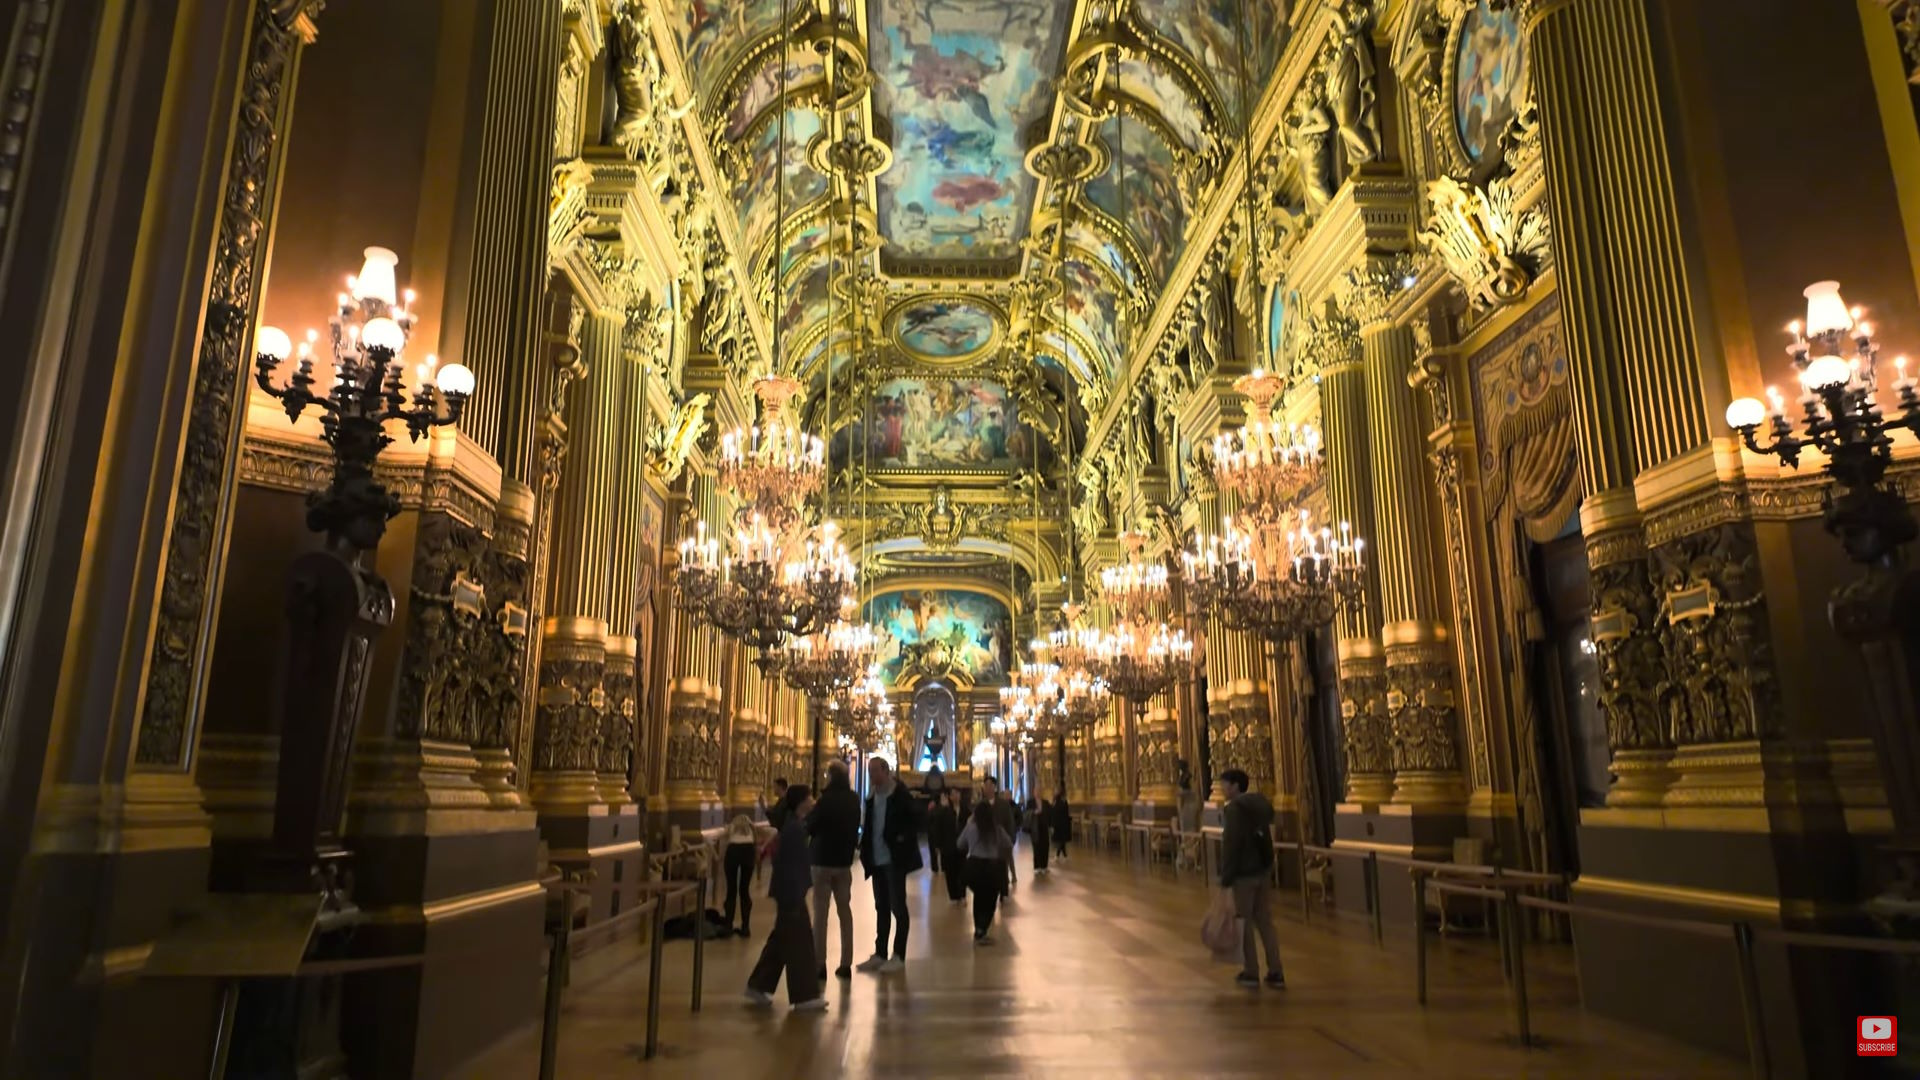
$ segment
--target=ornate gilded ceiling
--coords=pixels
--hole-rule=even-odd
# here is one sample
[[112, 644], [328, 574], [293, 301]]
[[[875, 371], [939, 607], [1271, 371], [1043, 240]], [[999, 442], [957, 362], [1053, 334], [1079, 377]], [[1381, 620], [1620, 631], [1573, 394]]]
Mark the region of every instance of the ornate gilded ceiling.
[[[836, 362], [850, 351], [857, 328], [866, 353], [939, 369], [1008, 349], [1071, 373], [1083, 405], [1098, 407], [1126, 358], [1130, 328], [1154, 304], [1235, 136], [1243, 99], [1237, 23], [1243, 0], [772, 0], [662, 0], [721, 166], [731, 178], [744, 249], [781, 333], [780, 366], [813, 374], [832, 337]], [[1245, 0], [1252, 27], [1247, 63], [1254, 83], [1264, 87], [1287, 36], [1284, 0]], [[872, 146], [871, 172], [833, 173], [835, 143]], [[1048, 147], [1072, 148], [1070, 167], [1049, 169]], [[841, 251], [838, 289], [828, 288], [830, 250]], [[827, 206], [858, 206], [859, 231]], [[790, 48], [781, 55], [783, 4]]]

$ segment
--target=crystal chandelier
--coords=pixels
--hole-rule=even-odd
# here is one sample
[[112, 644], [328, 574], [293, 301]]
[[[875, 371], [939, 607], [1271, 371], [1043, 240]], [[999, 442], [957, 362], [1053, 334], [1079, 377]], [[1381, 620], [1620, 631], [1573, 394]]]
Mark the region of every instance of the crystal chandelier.
[[1220, 490], [1237, 496], [1241, 505], [1250, 512], [1277, 515], [1317, 479], [1324, 457], [1319, 434], [1313, 427], [1279, 424], [1272, 421], [1273, 406], [1285, 388], [1280, 376], [1258, 369], [1233, 381], [1233, 388], [1248, 399], [1251, 418], [1242, 428], [1217, 435], [1213, 443], [1213, 475]]
[[1166, 689], [1194, 667], [1194, 646], [1184, 629], [1156, 618], [1154, 612], [1165, 605], [1169, 597], [1169, 576], [1164, 565], [1148, 561], [1140, 555], [1147, 537], [1130, 531], [1120, 538], [1130, 551], [1127, 563], [1102, 570], [1102, 593], [1116, 612], [1115, 624], [1092, 640], [1087, 669], [1138, 707]]
[[1313, 530], [1307, 510], [1301, 509], [1296, 518], [1285, 522], [1262, 518], [1248, 520], [1246, 528], [1227, 518], [1224, 535], [1196, 537], [1194, 550], [1182, 553], [1183, 580], [1198, 609], [1218, 613], [1228, 629], [1252, 634], [1283, 650], [1292, 640], [1330, 622], [1340, 607], [1356, 607], [1362, 599], [1364, 541], [1353, 537], [1344, 521], [1337, 533], [1329, 528]]
[[752, 387], [761, 404], [761, 423], [738, 428], [721, 436], [717, 472], [719, 482], [735, 494], [745, 512], [770, 523], [777, 532], [786, 532], [799, 522], [806, 502], [822, 488], [825, 474], [825, 447], [821, 439], [803, 432], [789, 410], [802, 387], [797, 380], [783, 375], [767, 375], [756, 379]]
[[874, 748], [884, 736], [890, 734], [893, 711], [885, 686], [876, 669], [868, 669], [866, 676], [827, 700], [830, 718], [836, 730], [864, 753]]
[[822, 700], [849, 690], [868, 673], [880, 645], [881, 635], [869, 624], [852, 622], [848, 617], [853, 605], [850, 595], [843, 604], [840, 617], [833, 623], [812, 633], [789, 639], [784, 646], [780, 672], [788, 685], [817, 700]]
[[1060, 669], [1051, 663], [1036, 662], [1024, 664], [1010, 677], [1010, 684], [999, 691], [1003, 716], [1019, 730], [1050, 734], [1063, 727], [1065, 716], [1062, 699], [1063, 688]]
[[736, 527], [731, 555], [721, 556], [719, 540], [709, 536], [703, 521], [695, 534], [682, 542], [676, 575], [677, 597], [682, 609], [760, 653], [754, 661], [768, 675], [777, 671], [784, 656], [781, 645], [821, 630], [842, 611], [855, 579], [855, 566], [837, 537], [837, 528], [831, 521], [822, 525], [798, 557], [780, 563], [781, 552], [789, 546], [757, 511]]
[[1112, 692], [1105, 680], [1091, 674], [1085, 668], [1068, 672], [1063, 681], [1061, 707], [1067, 730], [1083, 729], [1109, 714], [1112, 704]]

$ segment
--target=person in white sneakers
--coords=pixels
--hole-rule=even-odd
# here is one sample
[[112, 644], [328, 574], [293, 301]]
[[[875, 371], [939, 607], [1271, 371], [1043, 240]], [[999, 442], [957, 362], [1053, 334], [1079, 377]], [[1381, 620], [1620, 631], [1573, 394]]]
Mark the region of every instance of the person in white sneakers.
[[[906, 877], [925, 866], [919, 843], [919, 833], [913, 801], [903, 785], [897, 783], [888, 762], [877, 756], [869, 760], [870, 793], [867, 801], [858, 855], [871, 883], [878, 920], [875, 954], [858, 966], [862, 972], [890, 972], [904, 969], [910, 923], [906, 891]], [[891, 956], [887, 950], [890, 930], [893, 935]]]
[[784, 973], [791, 1007], [796, 1012], [822, 1011], [827, 1007], [816, 970], [817, 958], [807, 903], [812, 881], [806, 818], [814, 803], [807, 785], [791, 785], [781, 801], [782, 823], [772, 863], [770, 894], [777, 906], [776, 921], [749, 979], [744, 997], [756, 1006], [771, 1005], [773, 993]]

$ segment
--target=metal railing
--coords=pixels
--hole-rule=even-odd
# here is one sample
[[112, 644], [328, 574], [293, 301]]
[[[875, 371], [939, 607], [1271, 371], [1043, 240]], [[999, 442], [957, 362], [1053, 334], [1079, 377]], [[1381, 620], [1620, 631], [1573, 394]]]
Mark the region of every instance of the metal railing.
[[548, 929], [549, 946], [541, 1038], [539, 1080], [553, 1080], [557, 1059], [562, 998], [569, 981], [572, 957], [583, 955], [599, 938], [614, 939], [617, 932], [639, 927], [644, 919], [650, 924], [648, 990], [644, 1057], [649, 1060], [657, 1054], [659, 1042], [659, 1015], [663, 975], [663, 948], [669, 908], [685, 906], [683, 902], [691, 896], [695, 918], [694, 955], [691, 977], [691, 1012], [700, 1012], [703, 999], [705, 924], [710, 879], [702, 877], [692, 882], [646, 882], [638, 887], [647, 898], [629, 910], [576, 931], [573, 926], [573, 897], [587, 889], [582, 884], [555, 885], [563, 911]]

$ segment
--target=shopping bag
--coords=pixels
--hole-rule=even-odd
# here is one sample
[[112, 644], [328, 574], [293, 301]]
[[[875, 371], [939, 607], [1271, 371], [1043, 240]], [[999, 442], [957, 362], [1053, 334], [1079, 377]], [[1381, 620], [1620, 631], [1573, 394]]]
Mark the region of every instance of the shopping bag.
[[1227, 959], [1236, 956], [1241, 940], [1241, 933], [1233, 894], [1228, 888], [1217, 889], [1202, 923], [1201, 932], [1201, 941], [1217, 959]]

